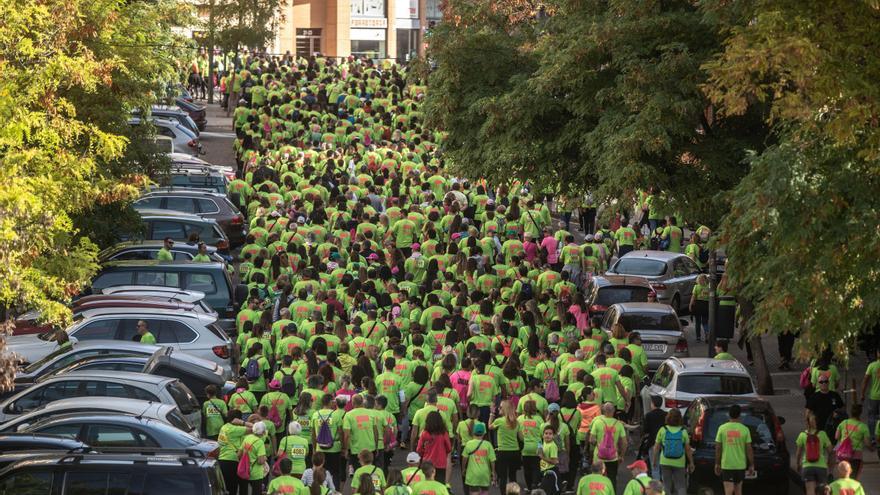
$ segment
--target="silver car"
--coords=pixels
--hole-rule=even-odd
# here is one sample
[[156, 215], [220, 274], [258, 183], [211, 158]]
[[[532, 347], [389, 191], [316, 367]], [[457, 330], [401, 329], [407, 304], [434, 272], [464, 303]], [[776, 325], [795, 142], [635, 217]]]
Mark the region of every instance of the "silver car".
[[646, 279], [656, 293], [658, 301], [672, 306], [676, 311], [681, 312], [688, 308], [697, 276], [701, 273], [700, 268], [685, 254], [662, 251], [643, 250], [629, 252], [619, 259], [605, 274], [612, 275], [620, 275], [635, 276]]
[[750, 375], [740, 362], [735, 360], [718, 360], [707, 358], [672, 358], [662, 363], [649, 384], [641, 389], [641, 399], [643, 411], [651, 411], [651, 397], [658, 396], [664, 399], [661, 408], [665, 411], [678, 407], [683, 412], [696, 398], [710, 396], [736, 396], [757, 397], [754, 384]]
[[671, 357], [689, 357], [688, 343], [681, 328], [682, 322], [673, 308], [667, 304], [657, 303], [619, 303], [613, 305], [606, 311], [601, 327], [610, 334], [614, 324], [619, 323], [629, 332], [637, 332], [641, 335], [642, 345], [648, 359], [648, 370], [652, 372], [658, 368], [663, 361]]

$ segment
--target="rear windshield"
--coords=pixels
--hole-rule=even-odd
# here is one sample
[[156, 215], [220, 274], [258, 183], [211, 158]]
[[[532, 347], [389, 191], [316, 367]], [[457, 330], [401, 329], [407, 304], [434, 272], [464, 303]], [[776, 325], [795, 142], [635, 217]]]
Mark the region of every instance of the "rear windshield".
[[178, 407], [183, 414], [192, 414], [199, 411], [200, 407], [196, 398], [188, 388], [178, 381], [174, 381], [166, 386], [166, 388], [173, 398]]
[[174, 408], [167, 413], [165, 418], [168, 423], [182, 431], [189, 432], [193, 430], [193, 426], [189, 423], [185, 417], [178, 408]]
[[610, 306], [617, 303], [634, 302], [646, 302], [650, 289], [644, 287], [626, 286], [611, 286], [599, 288], [596, 300], [593, 304], [604, 306]]
[[701, 395], [740, 395], [752, 393], [753, 391], [751, 380], [747, 377], [742, 376], [728, 375], [683, 374], [679, 376], [678, 380], [677, 389], [682, 392]]
[[661, 261], [635, 257], [631, 258], [626, 257], [619, 260], [614, 269], [614, 273], [627, 275], [656, 276], [663, 275], [666, 270], [666, 263]]
[[207, 325], [208, 329], [216, 336], [225, 342], [230, 341], [230, 338], [223, 328], [215, 323]]
[[[747, 410], [742, 410], [740, 418], [742, 423], [749, 428], [753, 443], [757, 447], [762, 450], [774, 444], [772, 433], [774, 427], [772, 417], [768, 414]], [[717, 409], [710, 412], [711, 416], [707, 418], [706, 440], [710, 443], [714, 443], [718, 429], [723, 424], [729, 420], [728, 409]]]
[[644, 330], [672, 330], [676, 331], [680, 330], [678, 319], [675, 314], [627, 314], [621, 315], [619, 321], [627, 331]]

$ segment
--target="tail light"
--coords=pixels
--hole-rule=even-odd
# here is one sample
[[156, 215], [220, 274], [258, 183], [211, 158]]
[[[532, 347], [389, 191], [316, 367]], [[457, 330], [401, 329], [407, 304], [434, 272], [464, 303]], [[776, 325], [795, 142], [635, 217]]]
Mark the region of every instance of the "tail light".
[[229, 359], [229, 350], [227, 346], [223, 345], [213, 346], [212, 350], [216, 356], [222, 359]]
[[239, 214], [232, 218], [231, 223], [233, 225], [242, 225], [244, 220], [242, 215]]
[[190, 147], [195, 148], [198, 146], [198, 144], [197, 140], [193, 139], [186, 144]]
[[777, 445], [785, 445], [785, 441], [784, 434], [781, 424], [777, 416], [773, 416], [774, 428], [774, 437]]
[[212, 459], [217, 459], [219, 455], [219, 447], [214, 449], [207, 454], [207, 458]]
[[657, 294], [656, 291], [652, 290], [650, 290], [648, 294], [648, 299], [652, 298], [656, 299], [657, 298]]
[[705, 423], [705, 414], [701, 414], [696, 425], [694, 429], [693, 436], [693, 440], [696, 442], [701, 442], [703, 438]]
[[660, 291], [668, 289], [665, 283], [655, 282], [650, 282], [651, 287], [654, 289], [655, 293], [655, 298], [656, 296], [656, 291]]
[[607, 310], [607, 306], [601, 305], [593, 305], [589, 308], [591, 312], [603, 312]]
[[686, 408], [692, 402], [690, 401], [679, 400], [667, 398], [665, 400], [665, 407], [672, 409], [673, 408]]
[[675, 353], [687, 353], [689, 349], [687, 340], [682, 338], [683, 339], [679, 339], [675, 347]]

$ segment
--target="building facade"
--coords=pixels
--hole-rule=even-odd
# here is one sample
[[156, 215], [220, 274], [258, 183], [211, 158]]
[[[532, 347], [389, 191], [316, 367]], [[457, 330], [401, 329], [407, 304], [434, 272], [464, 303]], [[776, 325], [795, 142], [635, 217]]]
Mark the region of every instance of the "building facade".
[[372, 58], [391, 58], [405, 61], [424, 53], [424, 35], [426, 30], [441, 20], [440, 0], [290, 0], [284, 11], [284, 17], [270, 51], [277, 54], [294, 53], [299, 56], [307, 56], [319, 53], [326, 56], [345, 57], [353, 54], [368, 56]]

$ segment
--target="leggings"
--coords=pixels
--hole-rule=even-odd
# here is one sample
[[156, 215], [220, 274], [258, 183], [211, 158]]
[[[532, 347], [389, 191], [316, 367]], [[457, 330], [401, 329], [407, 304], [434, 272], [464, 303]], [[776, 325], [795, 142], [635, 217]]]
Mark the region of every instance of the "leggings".
[[517, 473], [522, 462], [522, 458], [519, 451], [498, 451], [495, 466], [498, 482], [498, 486], [504, 489], [508, 482], [517, 482]]
[[220, 460], [219, 462], [227, 491], [229, 495], [239, 495], [239, 482], [242, 481], [238, 478], [237, 469], [238, 461], [228, 460]]
[[535, 455], [522, 455], [522, 462], [526, 484], [529, 489], [537, 488], [537, 483], [540, 483], [539, 457]]

